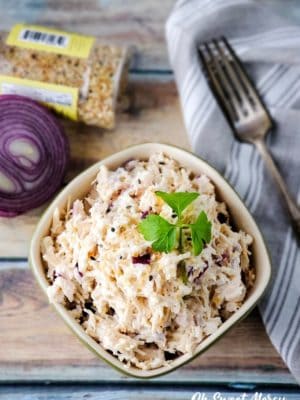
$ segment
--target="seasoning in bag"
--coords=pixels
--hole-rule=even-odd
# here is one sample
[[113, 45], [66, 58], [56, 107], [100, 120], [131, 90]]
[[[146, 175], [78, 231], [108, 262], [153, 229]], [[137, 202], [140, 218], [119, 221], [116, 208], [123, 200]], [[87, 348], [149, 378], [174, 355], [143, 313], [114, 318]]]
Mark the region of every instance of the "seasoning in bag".
[[0, 33], [0, 94], [16, 94], [25, 96], [44, 103], [66, 117], [74, 120], [109, 129], [115, 126], [117, 97], [127, 84], [128, 52], [126, 48], [103, 43], [94, 37], [65, 32], [54, 29], [32, 25], [16, 24], [9, 33]]

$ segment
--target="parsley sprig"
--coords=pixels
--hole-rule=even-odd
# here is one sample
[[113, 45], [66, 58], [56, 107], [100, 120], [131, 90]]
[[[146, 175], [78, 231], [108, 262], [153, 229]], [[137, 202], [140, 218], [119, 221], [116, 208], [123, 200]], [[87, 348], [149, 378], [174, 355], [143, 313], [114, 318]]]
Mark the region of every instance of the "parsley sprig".
[[157, 190], [156, 195], [169, 205], [178, 218], [176, 223], [172, 224], [159, 215], [153, 214], [148, 215], [143, 221], [139, 223], [138, 228], [139, 232], [143, 235], [146, 240], [152, 242], [152, 248], [156, 251], [168, 253], [176, 248], [181, 252], [183, 252], [183, 229], [189, 229], [191, 233], [193, 252], [195, 256], [199, 255], [203, 249], [204, 244], [210, 242], [211, 238], [211, 223], [208, 219], [206, 213], [202, 210], [194, 223], [184, 223], [183, 211], [199, 196], [199, 193], [193, 192], [186, 192], [168, 193]]

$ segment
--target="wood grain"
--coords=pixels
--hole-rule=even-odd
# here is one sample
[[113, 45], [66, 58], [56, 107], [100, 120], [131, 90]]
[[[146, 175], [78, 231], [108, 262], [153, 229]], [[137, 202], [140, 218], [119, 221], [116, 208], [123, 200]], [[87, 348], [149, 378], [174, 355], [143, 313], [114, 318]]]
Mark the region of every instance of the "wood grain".
[[168, 59], [165, 41], [164, 26], [165, 21], [175, 0], [145, 0], [141, 1], [129, 0], [86, 0], [82, 1], [74, 0], [59, 0], [37, 1], [26, 0], [21, 2], [14, 0], [9, 1], [0, 0], [1, 10], [5, 10], [5, 18], [1, 18], [1, 30], [9, 30], [13, 24], [20, 22], [32, 23], [60, 28], [62, 30], [98, 36], [104, 41], [127, 46], [132, 46], [135, 54], [132, 65], [132, 69], [161, 70], [170, 69]]
[[[13, 264], [3, 264], [0, 273], [0, 381], [28, 380], [33, 381], [47, 380], [56, 381], [88, 381], [92, 382], [107, 381], [130, 381], [113, 370], [96, 357], [78, 341], [48, 304], [46, 298], [37, 286], [31, 273], [28, 269], [14, 269]], [[258, 312], [254, 311], [245, 321], [235, 327], [207, 352], [185, 367], [158, 380], [175, 382], [179, 379], [183, 382], [231, 382], [259, 382], [294, 383], [280, 358], [271, 344], [263, 328]]]
[[[164, 142], [179, 145], [184, 148], [190, 148], [182, 119], [175, 85], [170, 74], [162, 77], [155, 75], [143, 76], [131, 75], [127, 96], [124, 100], [123, 110], [120, 114], [116, 130], [112, 132], [77, 124], [70, 121], [63, 121], [69, 138], [71, 150], [71, 159], [66, 182], [92, 164], [109, 155], [131, 145], [144, 142]], [[0, 258], [15, 257], [27, 257], [30, 239], [38, 219], [47, 205], [15, 218], [0, 218]]]
[[[73, 398], [106, 399], [189, 399], [199, 388], [198, 383], [209, 384], [214, 388], [216, 384], [230, 384], [236, 387], [248, 388], [258, 383], [269, 386], [273, 384], [296, 384], [271, 344], [265, 332], [256, 309], [246, 320], [237, 326], [208, 351], [188, 365], [167, 376], [139, 386], [136, 381], [121, 375], [93, 356], [68, 330], [64, 324], [50, 307], [34, 280], [26, 261], [10, 261], [27, 257], [29, 240], [43, 207], [20, 217], [12, 219], [0, 218], [0, 311], [0, 383], [18, 383], [12, 386], [0, 386], [0, 400], [51, 399], [63, 400]], [[120, 114], [117, 129], [113, 132], [106, 132], [96, 128], [90, 128], [64, 121], [71, 147], [71, 162], [66, 182], [81, 171], [98, 160], [129, 145], [149, 141], [158, 141], [176, 144], [185, 148], [189, 146], [182, 119], [175, 86], [172, 81], [164, 37], [164, 22], [175, 0], [144, 0], [140, 2], [133, 0], [58, 0], [36, 1], [0, 0], [1, 16], [1, 30], [7, 30], [16, 22], [38, 23], [73, 31], [96, 35], [114, 43], [131, 45], [136, 49], [131, 68], [130, 84], [128, 97]], [[274, 396], [281, 394], [287, 399], [300, 399], [296, 389], [287, 392], [270, 389]], [[83, 383], [79, 386], [38, 386], [42, 382]], [[222, 391], [223, 396], [235, 395], [240, 392]], [[84, 386], [85, 383], [102, 383], [102, 386]], [[205, 390], [208, 400], [212, 397], [212, 391]]]
[[[93, 387], [85, 386], [70, 386], [64, 387], [52, 386], [24, 387], [7, 387], [0, 390], [0, 400], [22, 400], [26, 399], [35, 400], [47, 399], [56, 400], [79, 400], [83, 399], [94, 400], [174, 400], [202, 399], [209, 400], [217, 399], [232, 400], [242, 399], [240, 396], [247, 392], [247, 397], [244, 399], [254, 399], [257, 392], [257, 399], [268, 399], [268, 394], [271, 395], [269, 389], [257, 390], [222, 390], [222, 388], [211, 389], [198, 387], [192, 388], [177, 388], [171, 387], [163, 388], [159, 387], [155, 388], [149, 387], [144, 388], [132, 387], [113, 388], [113, 390], [100, 386]], [[299, 400], [299, 390], [289, 390], [281, 389], [272, 391], [272, 399], [281, 400]], [[222, 398], [216, 397], [221, 390]]]

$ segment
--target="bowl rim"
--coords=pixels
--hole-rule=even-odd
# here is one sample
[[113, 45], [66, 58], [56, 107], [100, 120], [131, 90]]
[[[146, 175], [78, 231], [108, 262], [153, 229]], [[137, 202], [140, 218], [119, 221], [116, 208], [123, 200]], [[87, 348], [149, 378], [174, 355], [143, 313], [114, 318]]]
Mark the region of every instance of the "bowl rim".
[[[241, 307], [214, 332], [197, 345], [197, 350], [192, 354], [184, 354], [167, 366], [161, 367], [151, 370], [144, 370], [133, 367], [128, 367], [116, 358], [108, 353], [104, 348], [87, 334], [80, 325], [70, 314], [64, 306], [56, 302], [50, 303], [53, 308], [62, 318], [64, 322], [74, 334], [78, 337], [80, 341], [96, 355], [118, 371], [135, 378], [147, 379], [161, 376], [171, 372], [191, 361], [204, 352], [220, 339], [227, 332], [250, 313], [263, 295], [270, 281], [271, 275], [271, 263], [270, 256], [261, 231], [250, 212], [237, 192], [225, 178], [213, 167], [206, 161], [192, 152], [173, 145], [155, 142], [147, 142], [127, 147], [102, 159], [83, 171], [68, 183], [53, 200], [43, 213], [36, 227], [30, 243], [29, 262], [30, 267], [40, 287], [47, 297], [47, 289], [49, 285], [46, 278], [40, 256], [40, 241], [44, 234], [46, 226], [49, 227], [54, 210], [65, 196], [69, 193], [73, 193], [76, 186], [82, 181], [92, 181], [92, 176], [96, 176], [97, 171], [100, 165], [106, 165], [113, 164], [115, 160], [122, 158], [126, 155], [125, 159], [130, 158], [130, 152], [144, 149], [150, 155], [153, 147], [167, 153], [176, 150], [179, 157], [177, 158], [169, 153], [170, 156], [180, 162], [180, 156], [192, 158], [195, 163], [199, 163], [199, 169], [204, 166], [214, 175], [222, 182], [223, 187], [227, 187], [233, 196], [235, 204], [241, 207], [243, 211], [257, 232], [260, 251], [263, 252], [266, 260], [266, 265], [264, 265], [265, 275], [264, 279], [252, 294], [253, 298], [246, 308], [246, 305], [249, 299], [244, 302]], [[213, 179], [208, 175], [209, 179], [213, 181], [214, 186], [218, 189], [219, 184], [216, 184]], [[122, 161], [115, 163], [121, 165]]]

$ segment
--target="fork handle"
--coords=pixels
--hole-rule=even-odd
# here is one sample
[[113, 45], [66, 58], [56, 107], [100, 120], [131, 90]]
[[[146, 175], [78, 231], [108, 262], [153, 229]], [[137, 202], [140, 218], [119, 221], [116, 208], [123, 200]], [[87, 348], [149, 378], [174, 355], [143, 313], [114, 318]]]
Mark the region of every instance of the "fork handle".
[[264, 140], [256, 139], [254, 143], [260, 153], [273, 177], [279, 188], [286, 202], [294, 228], [297, 233], [298, 237], [300, 237], [300, 209], [296, 202], [289, 193], [286, 185], [281, 174], [280, 173], [272, 157], [265, 144]]

